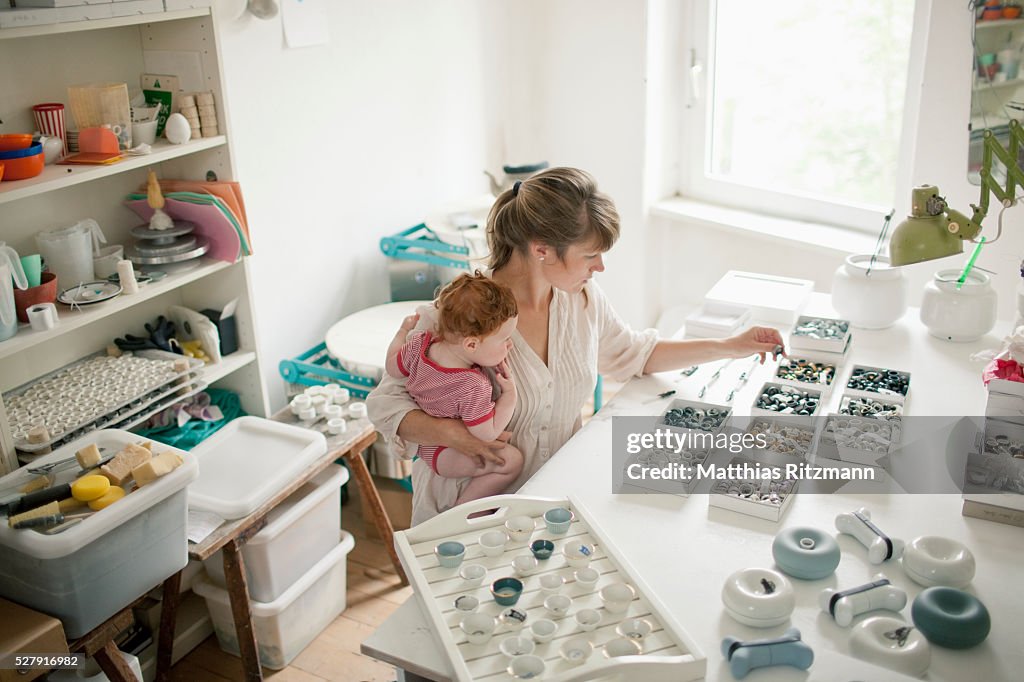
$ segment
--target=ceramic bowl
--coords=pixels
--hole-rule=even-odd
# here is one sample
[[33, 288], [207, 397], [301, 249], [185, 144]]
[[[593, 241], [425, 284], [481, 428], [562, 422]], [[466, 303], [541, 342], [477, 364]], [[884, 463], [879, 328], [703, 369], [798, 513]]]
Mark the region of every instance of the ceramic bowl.
[[611, 658], [624, 656], [637, 655], [642, 654], [642, 648], [639, 642], [635, 640], [620, 637], [611, 640], [604, 645], [604, 653], [606, 657]]
[[900, 619], [886, 616], [878, 616], [864, 620], [853, 627], [849, 641], [851, 654], [856, 658], [914, 677], [922, 677], [929, 667], [931, 654], [929, 643], [919, 630], [909, 626]]
[[472, 586], [477, 586], [481, 584], [488, 570], [482, 564], [473, 564], [465, 564], [460, 568], [459, 575], [466, 584]]
[[554, 573], [548, 573], [541, 576], [539, 579], [541, 590], [546, 594], [556, 594], [563, 586], [565, 581], [563, 577]]
[[567, 532], [573, 519], [573, 514], [569, 509], [560, 507], [547, 510], [544, 514], [544, 519], [548, 532], [552, 534], [563, 534]]
[[595, 569], [587, 567], [577, 569], [574, 573], [574, 577], [577, 584], [581, 589], [589, 592], [595, 588], [600, 577], [599, 572]]
[[649, 621], [641, 618], [628, 619], [619, 624], [616, 628], [616, 632], [619, 636], [638, 641], [643, 639], [652, 632], [653, 627]]
[[586, 632], [592, 631], [600, 625], [602, 618], [600, 612], [595, 609], [588, 608], [579, 610], [575, 615], [576, 622], [580, 629]]
[[448, 541], [437, 544], [434, 551], [440, 565], [446, 568], [456, 568], [461, 564], [465, 555], [465, 547], [462, 543], [453, 541]]
[[563, 643], [559, 652], [562, 658], [569, 664], [575, 666], [582, 665], [591, 655], [593, 651], [593, 645], [587, 637], [577, 636], [570, 639]]
[[517, 679], [533, 679], [543, 676], [547, 666], [542, 658], [532, 655], [522, 655], [512, 659], [506, 670], [509, 675]]
[[533, 622], [530, 628], [531, 634], [536, 642], [541, 643], [547, 642], [554, 638], [557, 629], [557, 625], [554, 621], [547, 619], [540, 619]]
[[826, 577], [834, 572], [840, 560], [840, 550], [838, 544], [832, 536], [818, 529], [809, 527], [793, 527], [779, 531], [772, 544], [772, 552], [776, 563], [783, 572], [793, 577], [806, 580], [814, 580]]
[[544, 607], [552, 617], [562, 617], [566, 615], [571, 607], [572, 603], [572, 599], [563, 595], [550, 595], [544, 601]]
[[535, 644], [532, 639], [517, 636], [505, 638], [499, 643], [499, 651], [510, 658], [514, 658], [518, 656], [523, 656], [531, 654], [535, 648]]
[[905, 547], [902, 560], [904, 570], [911, 579], [924, 587], [941, 586], [961, 588], [969, 584], [974, 577], [976, 564], [973, 554], [962, 544], [954, 540], [938, 536], [921, 536], [910, 541]]
[[506, 606], [510, 606], [515, 605], [522, 593], [523, 589], [523, 584], [519, 579], [508, 577], [495, 580], [491, 588], [491, 592], [495, 600], [499, 605]]
[[479, 608], [479, 601], [476, 597], [469, 595], [462, 595], [454, 600], [454, 608], [461, 613], [473, 613]]
[[554, 544], [552, 541], [544, 539], [539, 539], [532, 542], [530, 546], [530, 551], [536, 559], [541, 561], [549, 559], [552, 555], [554, 551]]
[[740, 623], [753, 627], [771, 627], [787, 621], [795, 608], [795, 593], [792, 585], [786, 577], [778, 572], [762, 568], [746, 568], [731, 574], [726, 580], [722, 589], [721, 597], [727, 613]]
[[587, 567], [593, 557], [595, 549], [593, 545], [585, 543], [574, 542], [572, 543], [567, 543], [563, 549], [563, 553], [568, 565], [574, 568], [580, 568]]
[[931, 643], [951, 649], [962, 649], [969, 648], [981, 643], [987, 636], [991, 627], [991, 620], [987, 609], [977, 598], [961, 590], [949, 587], [938, 586], [925, 589], [915, 599], [911, 608], [911, 614], [914, 624]]
[[512, 568], [515, 574], [521, 577], [527, 576], [533, 573], [537, 569], [538, 565], [537, 559], [530, 555], [520, 555], [513, 558]]
[[504, 552], [509, 539], [505, 532], [500, 530], [484, 532], [480, 537], [478, 541], [482, 552], [486, 556], [494, 557], [500, 555]]
[[464, 617], [460, 622], [460, 628], [466, 636], [470, 644], [484, 644], [489, 641], [492, 636], [497, 625], [496, 619], [491, 616], [483, 614], [472, 614]]
[[522, 515], [512, 517], [507, 520], [504, 525], [509, 538], [513, 542], [527, 542], [535, 529], [534, 518]]
[[528, 618], [528, 613], [523, 609], [515, 607], [510, 607], [503, 610], [499, 616], [499, 622], [506, 626], [510, 630], [517, 631], [523, 628]]
[[600, 596], [606, 610], [612, 613], [621, 613], [626, 611], [632, 601], [635, 597], [635, 590], [628, 584], [621, 582], [615, 582], [603, 587], [600, 591]]

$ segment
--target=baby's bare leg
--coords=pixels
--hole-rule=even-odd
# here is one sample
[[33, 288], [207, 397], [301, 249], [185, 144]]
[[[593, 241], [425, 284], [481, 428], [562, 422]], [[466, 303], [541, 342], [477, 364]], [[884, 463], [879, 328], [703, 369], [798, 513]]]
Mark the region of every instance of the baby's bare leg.
[[438, 474], [447, 478], [472, 478], [455, 502], [458, 504], [502, 493], [517, 478], [523, 467], [523, 454], [513, 446], [507, 444], [495, 453], [505, 461], [500, 465], [487, 461], [483, 466], [479, 465], [476, 459], [452, 448], [447, 448], [439, 454], [436, 466]]

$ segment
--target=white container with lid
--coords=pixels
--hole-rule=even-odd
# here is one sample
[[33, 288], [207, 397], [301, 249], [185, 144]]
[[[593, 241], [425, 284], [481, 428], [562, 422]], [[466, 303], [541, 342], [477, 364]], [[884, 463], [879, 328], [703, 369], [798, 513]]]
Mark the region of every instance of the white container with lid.
[[252, 513], [327, 451], [326, 438], [316, 431], [252, 416], [246, 416], [234, 420], [197, 446], [192, 452], [200, 462], [200, 477], [189, 487], [188, 504], [190, 508], [212, 512], [228, 520], [238, 519]]
[[[0, 521], [0, 596], [61, 619], [68, 639], [79, 638], [187, 564], [187, 521], [186, 488], [198, 473], [197, 461], [190, 453], [155, 442], [152, 447], [154, 454], [171, 451], [183, 458], [182, 466], [58, 534], [48, 535], [32, 530], [13, 530]], [[97, 430], [32, 462], [34, 466], [74, 457], [76, 451], [92, 443], [113, 454], [128, 444], [143, 442], [142, 438], [125, 430]], [[24, 483], [28, 477], [22, 469], [0, 478], [0, 489], [5, 490]], [[78, 466], [56, 472], [56, 484], [68, 483], [78, 476]]]
[[832, 284], [832, 302], [835, 309], [843, 318], [848, 319], [853, 326], [868, 329], [884, 329], [895, 323], [908, 309], [908, 281], [901, 268], [891, 266], [887, 256], [878, 256], [872, 261], [872, 254], [849, 255], [843, 264], [835, 272]]
[[932, 336], [954, 342], [969, 342], [984, 336], [995, 326], [997, 313], [997, 295], [991, 285], [989, 276], [976, 269], [970, 272], [963, 283], [957, 286], [962, 272], [958, 269], [936, 271], [932, 281], [925, 286], [920, 312], [920, 319]]
[[[276, 507], [268, 515], [268, 524], [243, 545], [242, 551], [250, 597], [257, 602], [272, 602], [337, 545], [337, 532], [340, 527], [340, 488], [349, 478], [348, 470], [340, 465], [332, 464]], [[203, 561], [207, 574], [217, 586], [226, 587], [222, 550]]]
[[[260, 662], [265, 667], [277, 670], [284, 669], [328, 625], [346, 608], [346, 557], [355, 544], [352, 534], [340, 530], [341, 542], [279, 597], [271, 603], [250, 602], [250, 606]], [[193, 588], [196, 593], [205, 598], [221, 649], [238, 657], [239, 649], [229, 596], [226, 590], [201, 580]]]

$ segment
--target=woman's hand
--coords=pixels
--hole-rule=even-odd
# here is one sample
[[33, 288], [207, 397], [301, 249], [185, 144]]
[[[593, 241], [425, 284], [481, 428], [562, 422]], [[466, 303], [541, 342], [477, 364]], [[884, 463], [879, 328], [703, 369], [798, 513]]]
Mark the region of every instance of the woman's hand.
[[733, 357], [741, 358], [753, 354], [758, 354], [760, 358], [760, 364], [764, 363], [768, 354], [774, 354], [777, 347], [784, 354], [784, 345], [781, 335], [777, 329], [766, 327], [753, 327], [726, 340]]

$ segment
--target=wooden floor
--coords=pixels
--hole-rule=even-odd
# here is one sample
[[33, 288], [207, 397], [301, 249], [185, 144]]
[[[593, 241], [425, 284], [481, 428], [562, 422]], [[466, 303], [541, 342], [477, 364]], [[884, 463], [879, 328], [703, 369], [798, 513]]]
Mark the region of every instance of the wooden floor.
[[[350, 499], [342, 508], [342, 527], [355, 536], [355, 547], [347, 557], [347, 608], [286, 669], [279, 671], [264, 670], [265, 678], [277, 682], [319, 682], [323, 680], [353, 682], [369, 681], [384, 682], [396, 680], [394, 668], [359, 653], [360, 643], [413, 593], [410, 587], [401, 587], [382, 541], [367, 536], [355, 485], [349, 485]], [[220, 650], [215, 637], [211, 636], [172, 668], [172, 679], [176, 682], [216, 682], [242, 680], [242, 670], [239, 659]]]

